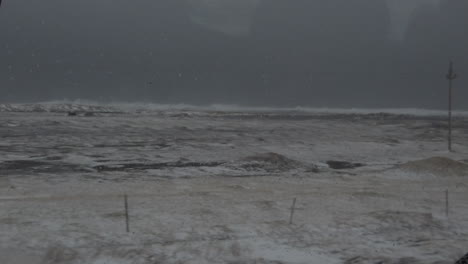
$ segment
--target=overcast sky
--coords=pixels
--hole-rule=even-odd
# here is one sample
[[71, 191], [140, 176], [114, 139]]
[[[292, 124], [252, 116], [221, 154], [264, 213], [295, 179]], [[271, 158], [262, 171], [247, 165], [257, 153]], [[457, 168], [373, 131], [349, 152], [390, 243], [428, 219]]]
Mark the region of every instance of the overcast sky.
[[[250, 28], [250, 24], [256, 7], [260, 2], [259, 0], [189, 0], [194, 8], [192, 16], [195, 21], [208, 27], [217, 30], [230, 34], [247, 34]], [[392, 37], [396, 39], [401, 40], [408, 26], [410, 16], [414, 9], [423, 4], [433, 5], [435, 6], [439, 4], [440, 0], [385, 0], [390, 10], [392, 25]]]
[[[460, 76], [468, 75], [467, 1], [458, 0], [133, 0], [4, 0], [0, 9], [0, 85], [1, 101], [29, 101], [83, 98], [97, 100], [126, 100], [176, 103], [236, 103], [240, 104], [385, 107], [420, 107], [443, 108], [446, 83], [444, 77], [449, 58], [454, 59]], [[465, 101], [468, 89], [459, 89], [456, 100]], [[462, 76], [456, 83], [462, 87], [468, 84]]]

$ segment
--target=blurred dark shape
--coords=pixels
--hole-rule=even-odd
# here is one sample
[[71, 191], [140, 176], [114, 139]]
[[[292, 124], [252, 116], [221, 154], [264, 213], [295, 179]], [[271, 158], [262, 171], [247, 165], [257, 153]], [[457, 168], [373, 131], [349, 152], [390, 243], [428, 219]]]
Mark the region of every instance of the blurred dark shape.
[[454, 263], [457, 264], [468, 264], [468, 254], [465, 255], [456, 262]]

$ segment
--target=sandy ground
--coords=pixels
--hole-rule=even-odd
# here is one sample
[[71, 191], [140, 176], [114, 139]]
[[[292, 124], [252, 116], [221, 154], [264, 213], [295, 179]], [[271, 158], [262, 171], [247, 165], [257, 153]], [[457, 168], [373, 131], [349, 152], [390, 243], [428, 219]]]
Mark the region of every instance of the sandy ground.
[[[453, 263], [468, 250], [468, 117], [458, 117], [455, 122], [453, 153], [446, 151], [446, 126], [442, 117], [387, 114], [323, 114], [284, 112], [165, 111], [100, 113], [97, 107], [93, 116], [68, 116], [62, 112], [0, 112], [0, 259], [2, 264], [59, 263], [110, 263], [291, 263], [326, 264], [341, 263], [354, 264]], [[124, 194], [128, 195], [130, 232], [126, 232]], [[351, 168], [332, 169], [329, 161], [346, 161]], [[291, 210], [293, 198], [297, 199], [291, 224]], [[445, 205], [448, 192], [448, 211]]]

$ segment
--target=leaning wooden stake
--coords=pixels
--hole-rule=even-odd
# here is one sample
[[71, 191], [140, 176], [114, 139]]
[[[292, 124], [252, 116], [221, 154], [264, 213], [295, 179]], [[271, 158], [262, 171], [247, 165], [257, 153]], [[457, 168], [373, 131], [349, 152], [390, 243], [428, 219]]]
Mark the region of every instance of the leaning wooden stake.
[[124, 203], [125, 211], [126, 227], [126, 232], [128, 233], [130, 231], [129, 226], [129, 221], [128, 204], [128, 197], [126, 193], [124, 196]]
[[296, 199], [295, 197], [293, 200], [292, 208], [291, 206], [291, 211], [290, 215], [289, 224], [292, 224], [293, 222], [293, 217], [295, 209]]
[[447, 219], [449, 216], [449, 192], [448, 188], [445, 192], [445, 212]]

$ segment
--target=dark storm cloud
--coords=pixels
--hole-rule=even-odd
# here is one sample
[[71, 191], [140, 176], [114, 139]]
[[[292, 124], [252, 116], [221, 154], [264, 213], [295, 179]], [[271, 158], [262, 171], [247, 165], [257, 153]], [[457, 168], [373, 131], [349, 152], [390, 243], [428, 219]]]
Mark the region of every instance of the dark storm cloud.
[[3, 101], [88, 98], [98, 100], [144, 100], [160, 102], [265, 104], [276, 105], [415, 107], [445, 107], [445, 86], [444, 74], [450, 57], [454, 60], [461, 79], [457, 80], [456, 100], [460, 107], [467, 95], [468, 65], [468, 15], [468, 2], [460, 0], [167, 0], [98, 0], [50, 0], [46, 1], [16, 0], [3, 2], [0, 11], [0, 88]]

